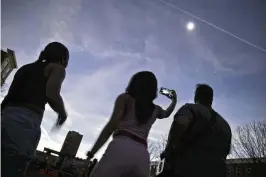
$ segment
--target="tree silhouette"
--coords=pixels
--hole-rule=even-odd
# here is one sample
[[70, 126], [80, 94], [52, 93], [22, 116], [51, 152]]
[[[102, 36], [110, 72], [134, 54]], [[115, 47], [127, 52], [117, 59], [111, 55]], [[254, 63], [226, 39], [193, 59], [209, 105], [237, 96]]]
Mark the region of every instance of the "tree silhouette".
[[266, 157], [266, 120], [262, 120], [264, 121], [254, 121], [250, 123], [243, 125], [239, 125], [237, 128], [233, 138], [232, 145], [232, 155], [238, 158], [247, 158], [251, 159], [255, 163], [259, 163], [264, 161]]
[[164, 150], [166, 146], [167, 142], [167, 135], [162, 135], [160, 139], [154, 142], [151, 142], [150, 140], [148, 147], [148, 148], [150, 155], [150, 160], [153, 161], [158, 160], [160, 157], [160, 155]]
[[[254, 121], [244, 125], [241, 125], [237, 126], [236, 131], [233, 133], [232, 142], [231, 152], [228, 157], [231, 158], [239, 158], [239, 160], [243, 160], [244, 161], [248, 159], [253, 161], [255, 163], [265, 162], [266, 160], [266, 120], [261, 120], [263, 121]], [[148, 151], [149, 149], [150, 157], [151, 161], [155, 161], [159, 159], [161, 154], [165, 148], [167, 143], [167, 135], [163, 135], [158, 141], [153, 142], [149, 142]]]

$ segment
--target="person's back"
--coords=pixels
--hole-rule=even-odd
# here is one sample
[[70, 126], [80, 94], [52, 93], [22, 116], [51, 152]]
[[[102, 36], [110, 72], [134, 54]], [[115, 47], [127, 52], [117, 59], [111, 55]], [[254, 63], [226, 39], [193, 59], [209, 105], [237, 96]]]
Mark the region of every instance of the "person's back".
[[25, 106], [30, 106], [36, 111], [41, 113], [43, 112], [45, 108], [45, 104], [47, 103], [46, 92], [46, 88], [47, 78], [49, 78], [45, 76], [45, 67], [48, 65], [45, 63], [33, 63], [22, 66], [18, 71], [17, 71], [15, 75], [12, 83], [9, 89], [9, 91], [2, 104], [1, 105], [3, 110], [6, 106], [10, 106], [12, 105], [16, 106], [20, 104], [29, 104]]
[[201, 84], [197, 86], [194, 100], [196, 104], [186, 104], [179, 109], [175, 115], [169, 135], [168, 143], [164, 152], [161, 156], [166, 159], [171, 166], [170, 172], [173, 176], [184, 177], [226, 177], [226, 173], [227, 173], [225, 160], [230, 151], [231, 141], [231, 129], [227, 122], [217, 113], [212, 109], [213, 91], [211, 87], [205, 84]]
[[153, 124], [157, 118], [157, 113], [159, 108], [160, 109], [156, 104], [151, 115], [146, 123], [140, 125], [136, 116], [135, 107], [135, 99], [129, 95], [127, 94], [124, 95], [127, 97], [127, 104], [128, 104], [126, 112], [124, 117], [119, 124], [114, 133], [115, 134], [120, 131], [126, 131], [146, 141], [149, 134], [151, 128]]
[[[183, 109], [188, 109], [193, 112], [194, 118], [193, 122], [189, 129], [188, 136], [194, 137], [193, 141], [184, 152], [182, 156], [178, 157], [176, 161], [178, 164], [175, 169], [180, 175], [185, 176], [197, 176], [204, 175], [204, 177], [219, 176], [224, 177], [226, 172], [226, 162], [225, 164], [226, 156], [229, 154], [231, 142], [231, 131], [230, 127], [226, 121], [217, 113], [212, 113], [212, 110], [205, 106], [200, 104], [187, 104], [183, 106]], [[206, 131], [204, 130], [209, 121], [211, 121], [213, 114], [215, 117], [215, 125], [213, 131]], [[202, 130], [204, 133], [201, 134]]]

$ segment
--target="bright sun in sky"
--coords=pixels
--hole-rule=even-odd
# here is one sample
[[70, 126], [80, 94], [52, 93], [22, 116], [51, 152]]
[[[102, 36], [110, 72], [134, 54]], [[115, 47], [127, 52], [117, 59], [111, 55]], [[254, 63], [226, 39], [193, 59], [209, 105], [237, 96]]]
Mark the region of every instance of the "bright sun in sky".
[[195, 24], [192, 22], [188, 22], [187, 25], [187, 30], [189, 31], [193, 31], [195, 27]]

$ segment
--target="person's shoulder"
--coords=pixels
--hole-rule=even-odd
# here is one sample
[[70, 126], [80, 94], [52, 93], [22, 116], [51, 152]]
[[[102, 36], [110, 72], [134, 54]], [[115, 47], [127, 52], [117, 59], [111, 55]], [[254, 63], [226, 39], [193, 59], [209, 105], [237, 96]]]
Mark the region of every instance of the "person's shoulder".
[[48, 63], [45, 67], [45, 74], [46, 76], [50, 76], [50, 73], [54, 73], [55, 75], [59, 75], [63, 77], [65, 77], [66, 73], [65, 69], [62, 65], [55, 63]]
[[190, 108], [195, 106], [195, 104], [191, 103], [186, 103], [179, 108]]
[[221, 114], [214, 110], [213, 110], [215, 113], [217, 118], [218, 117], [224, 119], [222, 115], [221, 117]]
[[118, 95], [118, 98], [121, 98], [128, 99], [132, 97], [128, 94], [126, 93], [122, 93]]
[[121, 93], [123, 94], [118, 95], [116, 100], [119, 100], [128, 101], [132, 100], [132, 98], [129, 94], [125, 93]]
[[215, 111], [216, 117], [216, 118], [221, 119], [219, 120], [223, 120], [222, 121], [227, 123], [227, 122], [220, 113], [219, 113], [213, 109], [214, 113]]
[[188, 112], [192, 112], [191, 111], [193, 104], [189, 103], [185, 103], [187, 104], [182, 105], [178, 110], [176, 114], [176, 115], [181, 114], [187, 114]]
[[60, 70], [65, 71], [65, 67], [57, 63], [50, 63], [48, 64], [47, 64], [46, 68]]
[[186, 113], [192, 115], [194, 117], [201, 118], [199, 117], [206, 119], [206, 118], [209, 119], [211, 118], [211, 113], [209, 108], [201, 104], [193, 103], [186, 103], [186, 104], [182, 106], [179, 110], [180, 114], [182, 114]]
[[30, 63], [26, 64], [20, 67], [21, 68], [25, 68], [29, 67], [34, 66], [34, 63]]
[[217, 112], [215, 110], [216, 116], [216, 117], [218, 121], [219, 122], [223, 125], [230, 128], [230, 126], [227, 120]]
[[190, 108], [199, 109], [207, 109], [207, 107], [201, 104], [193, 103], [187, 103], [186, 106]]
[[30, 63], [31, 64], [26, 64], [22, 66], [16, 71], [16, 75], [23, 75], [32, 69], [29, 68], [32, 68], [32, 64]]
[[195, 104], [191, 103], [185, 103], [185, 104], [181, 106], [178, 110], [180, 111], [189, 110], [194, 110], [195, 108]]
[[27, 70], [35, 65], [32, 63], [28, 63], [30, 64], [26, 64], [22, 66], [18, 69], [18, 71]]
[[120, 94], [116, 97], [115, 102], [116, 105], [132, 105], [133, 101], [133, 98], [129, 95], [125, 93], [121, 93], [123, 94]]
[[201, 104], [193, 103], [188, 103], [190, 104], [186, 104], [187, 108], [188, 108], [194, 111], [195, 112], [199, 113], [203, 115], [210, 115], [210, 109], [208, 107]]

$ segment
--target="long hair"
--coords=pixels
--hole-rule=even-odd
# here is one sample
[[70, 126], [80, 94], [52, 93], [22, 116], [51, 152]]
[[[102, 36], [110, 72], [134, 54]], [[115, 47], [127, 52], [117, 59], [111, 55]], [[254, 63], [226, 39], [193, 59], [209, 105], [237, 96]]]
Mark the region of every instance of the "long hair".
[[51, 42], [53, 43], [49, 43], [40, 54], [38, 60], [34, 63], [46, 63], [62, 61], [63, 58], [67, 60], [68, 60], [69, 56], [69, 52], [67, 48], [67, 47], [62, 44], [58, 42]]
[[157, 97], [157, 81], [156, 77], [152, 72], [148, 71], [141, 71], [143, 72], [139, 72], [132, 76], [132, 77], [130, 81], [126, 90], [126, 93], [132, 96], [135, 100], [135, 110], [137, 119], [139, 124], [145, 124], [153, 113], [155, 106], [152, 101]]

